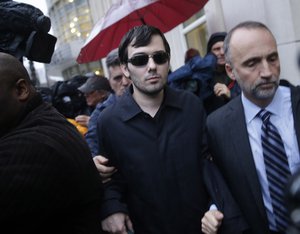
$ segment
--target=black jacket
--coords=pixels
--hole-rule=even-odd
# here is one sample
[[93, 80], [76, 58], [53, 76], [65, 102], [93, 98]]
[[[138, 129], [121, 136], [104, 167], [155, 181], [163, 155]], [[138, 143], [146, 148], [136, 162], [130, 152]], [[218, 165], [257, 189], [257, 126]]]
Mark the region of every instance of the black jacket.
[[7, 233], [78, 233], [100, 234], [101, 230], [100, 225], [100, 204], [102, 193], [102, 186], [98, 173], [90, 156], [89, 150], [84, 140], [74, 127], [60, 114], [51, 106], [42, 102], [39, 95], [32, 99], [27, 108], [20, 123], [0, 138], [0, 222], [1, 230], [7, 230]]

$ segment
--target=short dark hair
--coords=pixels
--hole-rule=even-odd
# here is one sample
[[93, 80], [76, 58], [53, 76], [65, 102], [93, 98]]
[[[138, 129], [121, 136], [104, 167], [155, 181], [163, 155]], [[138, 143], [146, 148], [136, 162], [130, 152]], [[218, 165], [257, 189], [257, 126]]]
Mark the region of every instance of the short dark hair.
[[243, 22], [242, 22], [237, 25], [229, 31], [224, 41], [224, 47], [225, 61], [232, 66], [232, 61], [230, 47], [230, 43], [233, 33], [237, 30], [242, 28], [249, 29], [262, 29], [267, 31], [275, 38], [274, 36], [268, 27], [264, 24], [260, 22], [254, 21], [245, 21]]
[[127, 63], [128, 57], [128, 47], [133, 40], [134, 42], [133, 46], [136, 47], [146, 46], [146, 45], [150, 44], [151, 39], [153, 35], [158, 35], [162, 38], [166, 52], [170, 55], [170, 47], [163, 33], [157, 28], [152, 26], [146, 25], [140, 25], [142, 26], [137, 26], [128, 31], [122, 39], [119, 46], [119, 58], [121, 63], [123, 64]]
[[116, 66], [120, 66], [120, 61], [118, 52], [118, 48], [117, 48], [113, 50], [107, 55], [106, 62], [106, 64], [107, 68]]
[[189, 61], [194, 57], [198, 55], [199, 57], [200, 55], [200, 54], [199, 50], [195, 49], [196, 48], [192, 48], [188, 49], [185, 53], [185, 58], [184, 62], [187, 63]]

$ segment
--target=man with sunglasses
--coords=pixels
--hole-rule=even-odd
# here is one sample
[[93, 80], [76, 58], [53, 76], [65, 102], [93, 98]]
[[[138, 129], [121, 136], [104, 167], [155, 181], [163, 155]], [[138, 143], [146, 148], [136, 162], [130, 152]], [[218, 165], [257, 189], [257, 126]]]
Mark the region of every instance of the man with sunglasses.
[[173, 90], [166, 86], [170, 63], [170, 48], [166, 39], [159, 29], [147, 25], [143, 25], [132, 29], [123, 37], [119, 47], [119, 56], [123, 73], [132, 80], [132, 84], [125, 94], [113, 105], [103, 111], [98, 125], [100, 154], [108, 158], [110, 165], [116, 167], [117, 171], [112, 175], [110, 181], [104, 184], [105, 192], [102, 209], [102, 228], [107, 232], [124, 234], [131, 230], [135, 233], [192, 234], [201, 233], [201, 219], [204, 214], [208, 204], [208, 197], [204, 188], [201, 172], [202, 160], [205, 148], [204, 130], [205, 124], [205, 114], [200, 100], [191, 93]]

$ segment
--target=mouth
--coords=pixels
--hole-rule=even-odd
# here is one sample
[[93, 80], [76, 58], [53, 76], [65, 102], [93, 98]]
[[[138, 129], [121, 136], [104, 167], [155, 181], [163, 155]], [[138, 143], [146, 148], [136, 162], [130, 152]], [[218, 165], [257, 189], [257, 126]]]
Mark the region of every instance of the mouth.
[[219, 63], [225, 64], [225, 58], [223, 57], [219, 58], [218, 58], [217, 62], [218, 60], [218, 64]]
[[276, 83], [274, 82], [269, 82], [265, 83], [262, 83], [257, 86], [263, 89], [270, 89], [275, 87], [276, 85]]
[[149, 82], [153, 81], [156, 81], [160, 79], [161, 78], [157, 75], [152, 75], [154, 76], [150, 76], [146, 78], [146, 81], [151, 81]]

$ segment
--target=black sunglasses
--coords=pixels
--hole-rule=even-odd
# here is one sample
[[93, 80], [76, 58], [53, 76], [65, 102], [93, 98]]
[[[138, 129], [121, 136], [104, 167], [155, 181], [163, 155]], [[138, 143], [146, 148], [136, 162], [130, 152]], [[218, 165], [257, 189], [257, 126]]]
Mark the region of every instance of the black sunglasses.
[[139, 67], [147, 65], [148, 62], [150, 57], [153, 58], [154, 62], [159, 65], [161, 65], [165, 63], [169, 60], [169, 54], [163, 51], [158, 51], [160, 52], [156, 52], [151, 55], [145, 54], [138, 54], [127, 60], [129, 61], [126, 62], [130, 63], [135, 66]]

